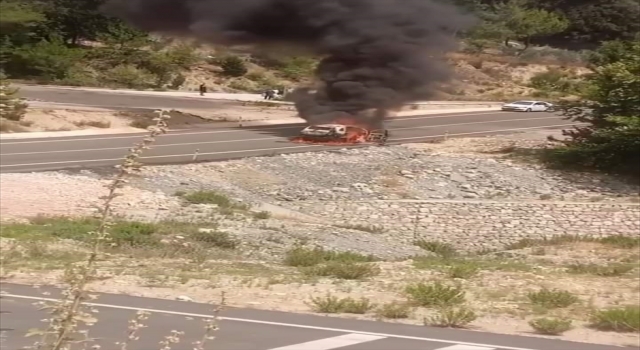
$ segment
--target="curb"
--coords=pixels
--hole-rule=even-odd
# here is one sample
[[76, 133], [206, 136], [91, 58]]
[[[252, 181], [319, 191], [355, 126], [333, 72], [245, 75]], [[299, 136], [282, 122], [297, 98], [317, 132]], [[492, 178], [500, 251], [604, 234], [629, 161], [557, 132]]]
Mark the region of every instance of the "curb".
[[4, 133], [0, 134], [0, 140], [26, 139], [43, 138], [63, 137], [82, 136], [104, 135], [115, 134], [143, 133], [147, 132], [143, 129], [131, 128], [115, 128], [113, 129], [88, 129], [82, 130], [60, 131], [25, 132], [15, 133]]

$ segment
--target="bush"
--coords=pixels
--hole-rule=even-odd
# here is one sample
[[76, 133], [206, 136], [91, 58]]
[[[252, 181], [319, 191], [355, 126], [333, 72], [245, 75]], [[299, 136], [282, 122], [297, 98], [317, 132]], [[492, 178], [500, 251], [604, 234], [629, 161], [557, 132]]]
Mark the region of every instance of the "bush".
[[235, 202], [225, 195], [214, 191], [203, 190], [184, 194], [181, 197], [188, 202], [192, 204], [209, 204], [216, 205], [220, 208], [224, 209], [241, 210], [248, 210], [249, 206], [245, 204]]
[[435, 254], [441, 257], [452, 257], [457, 255], [457, 251], [451, 244], [434, 241], [427, 241], [422, 239], [414, 242], [414, 246], [415, 245], [422, 249]]
[[626, 306], [628, 307], [615, 308], [604, 310], [599, 310], [592, 315], [591, 322], [591, 327], [603, 331], [626, 332], [640, 332], [640, 307], [636, 306]]
[[299, 81], [312, 76], [315, 70], [318, 62], [313, 59], [305, 57], [294, 57], [285, 61], [280, 69], [280, 71], [285, 78], [296, 81]]
[[13, 121], [18, 121], [22, 120], [27, 111], [28, 105], [15, 95], [19, 92], [19, 89], [11, 87], [4, 74], [0, 71], [0, 116], [5, 119]]
[[557, 289], [551, 290], [545, 288], [538, 291], [528, 293], [527, 297], [532, 304], [543, 307], [549, 309], [565, 308], [578, 302], [579, 302], [579, 298], [570, 292]]
[[428, 326], [456, 328], [463, 328], [477, 319], [476, 313], [472, 310], [466, 307], [447, 307], [445, 308], [439, 309], [435, 315], [428, 317], [423, 320], [424, 324]]
[[549, 69], [548, 71], [536, 74], [530, 80], [529, 86], [533, 88], [545, 91], [549, 91], [565, 93], [575, 93], [578, 89], [578, 82], [570, 76], [571, 75], [558, 69]]
[[529, 325], [539, 334], [546, 335], [560, 335], [567, 331], [572, 330], [572, 321], [570, 320], [551, 318], [540, 318], [529, 321]]
[[577, 264], [572, 264], [567, 267], [567, 272], [574, 274], [587, 274], [605, 277], [615, 277], [624, 275], [628, 273], [633, 270], [636, 266], [629, 264], [610, 264], [606, 265], [590, 264], [583, 264], [579, 263]]
[[311, 267], [322, 263], [329, 262], [372, 262], [378, 260], [371, 255], [367, 256], [353, 252], [343, 252], [327, 251], [320, 247], [318, 247], [311, 249], [303, 247], [296, 247], [288, 251], [285, 254], [284, 264], [288, 266], [301, 267]]
[[132, 65], [120, 65], [108, 70], [102, 76], [102, 78], [107, 84], [118, 87], [124, 87], [132, 89], [140, 89], [149, 88], [155, 85], [157, 77], [147, 71], [138, 68]]
[[452, 278], [467, 279], [473, 277], [479, 273], [480, 269], [479, 265], [470, 261], [463, 261], [452, 265], [447, 268], [447, 272], [448, 276]]
[[411, 306], [406, 303], [396, 302], [385, 304], [379, 307], [376, 311], [378, 317], [390, 319], [405, 319], [409, 317], [411, 312]]
[[230, 77], [241, 77], [248, 73], [248, 68], [246, 67], [246, 63], [240, 58], [236, 56], [229, 56], [221, 60], [220, 65], [223, 70], [224, 74]]
[[234, 249], [239, 246], [239, 242], [231, 237], [228, 232], [223, 232], [212, 230], [198, 230], [190, 235], [190, 238], [197, 242], [203, 243], [205, 246], [214, 247], [225, 249]]
[[310, 276], [331, 277], [349, 280], [359, 280], [375, 276], [379, 274], [380, 270], [377, 265], [368, 263], [343, 262], [337, 261], [331, 261], [327, 263], [303, 268], [302, 272], [306, 275]]
[[33, 46], [26, 46], [15, 49], [6, 65], [8, 73], [14, 77], [39, 77], [49, 81], [64, 79], [71, 68], [80, 62], [84, 56], [84, 52], [80, 49], [67, 47], [62, 40], [53, 38], [51, 41], [42, 41]]
[[430, 284], [418, 283], [406, 287], [405, 292], [412, 303], [418, 306], [425, 307], [438, 307], [455, 305], [464, 303], [466, 294], [459, 286], [449, 286], [445, 285], [440, 282]]
[[355, 299], [349, 297], [345, 298], [339, 298], [328, 293], [325, 297], [312, 297], [309, 303], [314, 312], [323, 313], [340, 313], [361, 314], [365, 314], [375, 308], [375, 304], [371, 303], [369, 299], [365, 298]]

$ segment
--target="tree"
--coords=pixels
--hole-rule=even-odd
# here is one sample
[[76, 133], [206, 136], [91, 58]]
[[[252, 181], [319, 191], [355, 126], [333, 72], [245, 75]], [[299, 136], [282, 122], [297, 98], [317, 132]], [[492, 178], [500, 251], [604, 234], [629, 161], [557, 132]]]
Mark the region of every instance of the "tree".
[[221, 61], [221, 66], [225, 75], [232, 77], [239, 77], [243, 76], [247, 74], [248, 70], [244, 61], [240, 58], [236, 56], [228, 56]]
[[640, 42], [629, 43], [629, 50], [616, 61], [607, 63], [597, 68], [595, 73], [589, 78], [591, 88], [585, 93], [580, 103], [565, 107], [565, 114], [575, 121], [589, 124], [584, 127], [578, 127], [574, 130], [565, 131], [565, 135], [571, 137], [563, 146], [550, 152], [548, 159], [551, 163], [618, 173], [633, 175], [640, 180], [640, 108], [640, 49]]
[[0, 117], [9, 120], [16, 121], [20, 121], [24, 116], [29, 105], [25, 103], [20, 99], [15, 96], [19, 91], [19, 89], [11, 87], [4, 74], [5, 73], [0, 72]]
[[513, 39], [523, 42], [525, 46], [522, 51], [526, 50], [530, 45], [532, 39], [536, 37], [552, 35], [563, 31], [569, 26], [569, 22], [562, 16], [556, 13], [537, 8], [530, 8], [526, 0], [512, 0], [503, 4], [496, 5], [495, 10], [497, 23], [493, 23], [493, 27], [501, 28], [493, 31], [502, 35], [505, 45], [509, 46], [509, 41]]
[[44, 40], [33, 46], [26, 46], [16, 49], [7, 63], [7, 66], [13, 74], [26, 76], [41, 77], [51, 81], [65, 78], [69, 70], [75, 65], [80, 62], [85, 53], [79, 49], [67, 47], [61, 38], [54, 38], [50, 41]]
[[100, 33], [106, 32], [111, 24], [120, 20], [105, 16], [100, 12], [100, 8], [105, 2], [105, 0], [51, 0], [44, 3], [43, 8], [43, 12], [47, 20], [43, 30], [53, 34], [61, 36], [66, 43], [73, 45], [78, 45], [81, 39], [92, 40], [96, 40]]

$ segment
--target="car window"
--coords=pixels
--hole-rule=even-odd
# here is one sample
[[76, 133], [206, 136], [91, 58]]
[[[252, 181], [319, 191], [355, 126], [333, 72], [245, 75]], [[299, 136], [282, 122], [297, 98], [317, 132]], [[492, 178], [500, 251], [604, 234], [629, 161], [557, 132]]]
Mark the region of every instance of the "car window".
[[516, 101], [518, 102], [514, 102], [511, 104], [518, 105], [531, 105], [531, 102], [521, 101]]

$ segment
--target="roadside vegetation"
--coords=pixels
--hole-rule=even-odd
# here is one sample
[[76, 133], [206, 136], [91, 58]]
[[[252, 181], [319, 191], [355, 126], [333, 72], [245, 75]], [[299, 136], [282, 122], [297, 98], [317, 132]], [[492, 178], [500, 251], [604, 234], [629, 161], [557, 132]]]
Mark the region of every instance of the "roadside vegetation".
[[[64, 85], [163, 90], [182, 88], [194, 91], [203, 80], [214, 89], [257, 92], [266, 88], [287, 87], [312, 80], [318, 61], [316, 57], [294, 56], [284, 52], [246, 52], [223, 47], [212, 47], [148, 34], [130, 27], [118, 19], [107, 17], [98, 10], [105, 0], [87, 1], [80, 5], [70, 0], [43, 1], [3, 0], [1, 6], [0, 60], [9, 78]], [[584, 90], [581, 69], [590, 66], [590, 56], [601, 41], [632, 40], [639, 29], [637, 23], [638, 9], [631, 1], [623, 1], [615, 7], [602, 5], [606, 2], [601, 0], [587, 4], [581, 2], [549, 0], [542, 1], [512, 0], [501, 2], [482, 0], [450, 0], [480, 18], [481, 22], [471, 31], [457, 34], [463, 42], [461, 50], [449, 58], [459, 66], [472, 67], [473, 71], [459, 70], [465, 83], [443, 87], [442, 98], [460, 99], [468, 96], [497, 100], [527, 96], [555, 99], [567, 95], [575, 95]], [[538, 66], [553, 67], [541, 72]]]
[[[87, 288], [94, 282], [134, 275], [142, 285], [179, 289], [190, 283], [202, 287], [210, 300], [212, 292], [235, 288], [239, 296], [229, 302], [239, 304], [249, 296], [273, 301], [293, 304], [293, 310], [330, 314], [351, 314], [442, 327], [464, 328], [480, 324], [484, 317], [499, 316], [526, 322], [538, 334], [559, 335], [586, 327], [604, 332], [639, 333], [638, 283], [640, 242], [637, 237], [588, 238], [560, 236], [545, 240], [524, 240], [497, 252], [464, 253], [443, 242], [419, 240], [414, 243], [425, 252], [408, 262], [395, 262], [350, 251], [336, 251], [300, 244], [289, 247], [272, 261], [248, 262], [252, 247], [244, 247], [242, 239], [220, 229], [213, 218], [208, 222], [145, 222], [113, 217], [109, 206], [128, 177], [138, 169], [141, 153], [166, 131], [167, 113], [161, 112], [149, 128], [149, 137], [134, 147], [106, 192], [105, 201], [97, 218], [33, 217], [26, 223], [0, 223], [2, 243], [0, 278], [23, 272], [46, 274], [55, 272], [66, 283], [65, 300], [51, 304], [47, 328], [34, 332], [41, 349], [72, 349], [71, 340], [96, 316], [85, 304], [92, 300]], [[553, 49], [571, 56], [565, 63], [586, 65], [594, 72], [585, 79], [554, 69], [537, 74], [527, 83], [542, 96], [575, 95], [578, 100], [564, 106], [564, 114], [588, 125], [567, 134], [570, 140], [544, 152], [544, 160], [555, 167], [608, 172], [637, 178], [640, 143], [640, 59], [640, 47], [633, 39], [638, 30], [633, 4], [625, 2], [618, 8], [568, 1], [561, 4], [548, 0], [531, 4], [515, 0], [493, 8], [482, 1], [458, 1], [485, 20], [472, 33], [462, 33], [467, 55], [481, 57], [486, 50], [498, 47], [511, 54], [506, 62], [516, 67], [542, 51], [533, 46], [555, 43], [569, 33], [581, 38], [564, 44], [581, 47], [605, 40], [605, 45], [588, 52]], [[101, 1], [83, 2], [61, 0], [52, 2], [1, 0], [0, 5], [0, 59], [9, 78], [70, 85], [166, 89], [183, 87], [193, 66], [205, 63], [232, 90], [254, 91], [286, 81], [311, 80], [317, 59], [261, 55], [242, 56], [222, 49], [209, 56], [191, 44], [154, 38], [96, 12]], [[203, 190], [176, 194], [188, 205], [216, 206], [221, 214], [269, 221], [269, 212], [253, 212], [251, 206], [214, 191]], [[3, 77], [0, 86], [0, 128], [18, 128], [27, 107]], [[203, 340], [193, 348], [204, 350], [217, 328], [216, 315], [225, 301], [223, 296], [203, 328]], [[121, 348], [134, 341], [149, 316], [142, 311], [133, 317]], [[350, 226], [353, 230], [375, 234], [385, 232], [382, 227]], [[169, 347], [182, 333], [167, 334], [164, 346]], [[587, 9], [598, 12], [597, 20], [583, 21]], [[614, 20], [618, 26], [602, 26]]]

